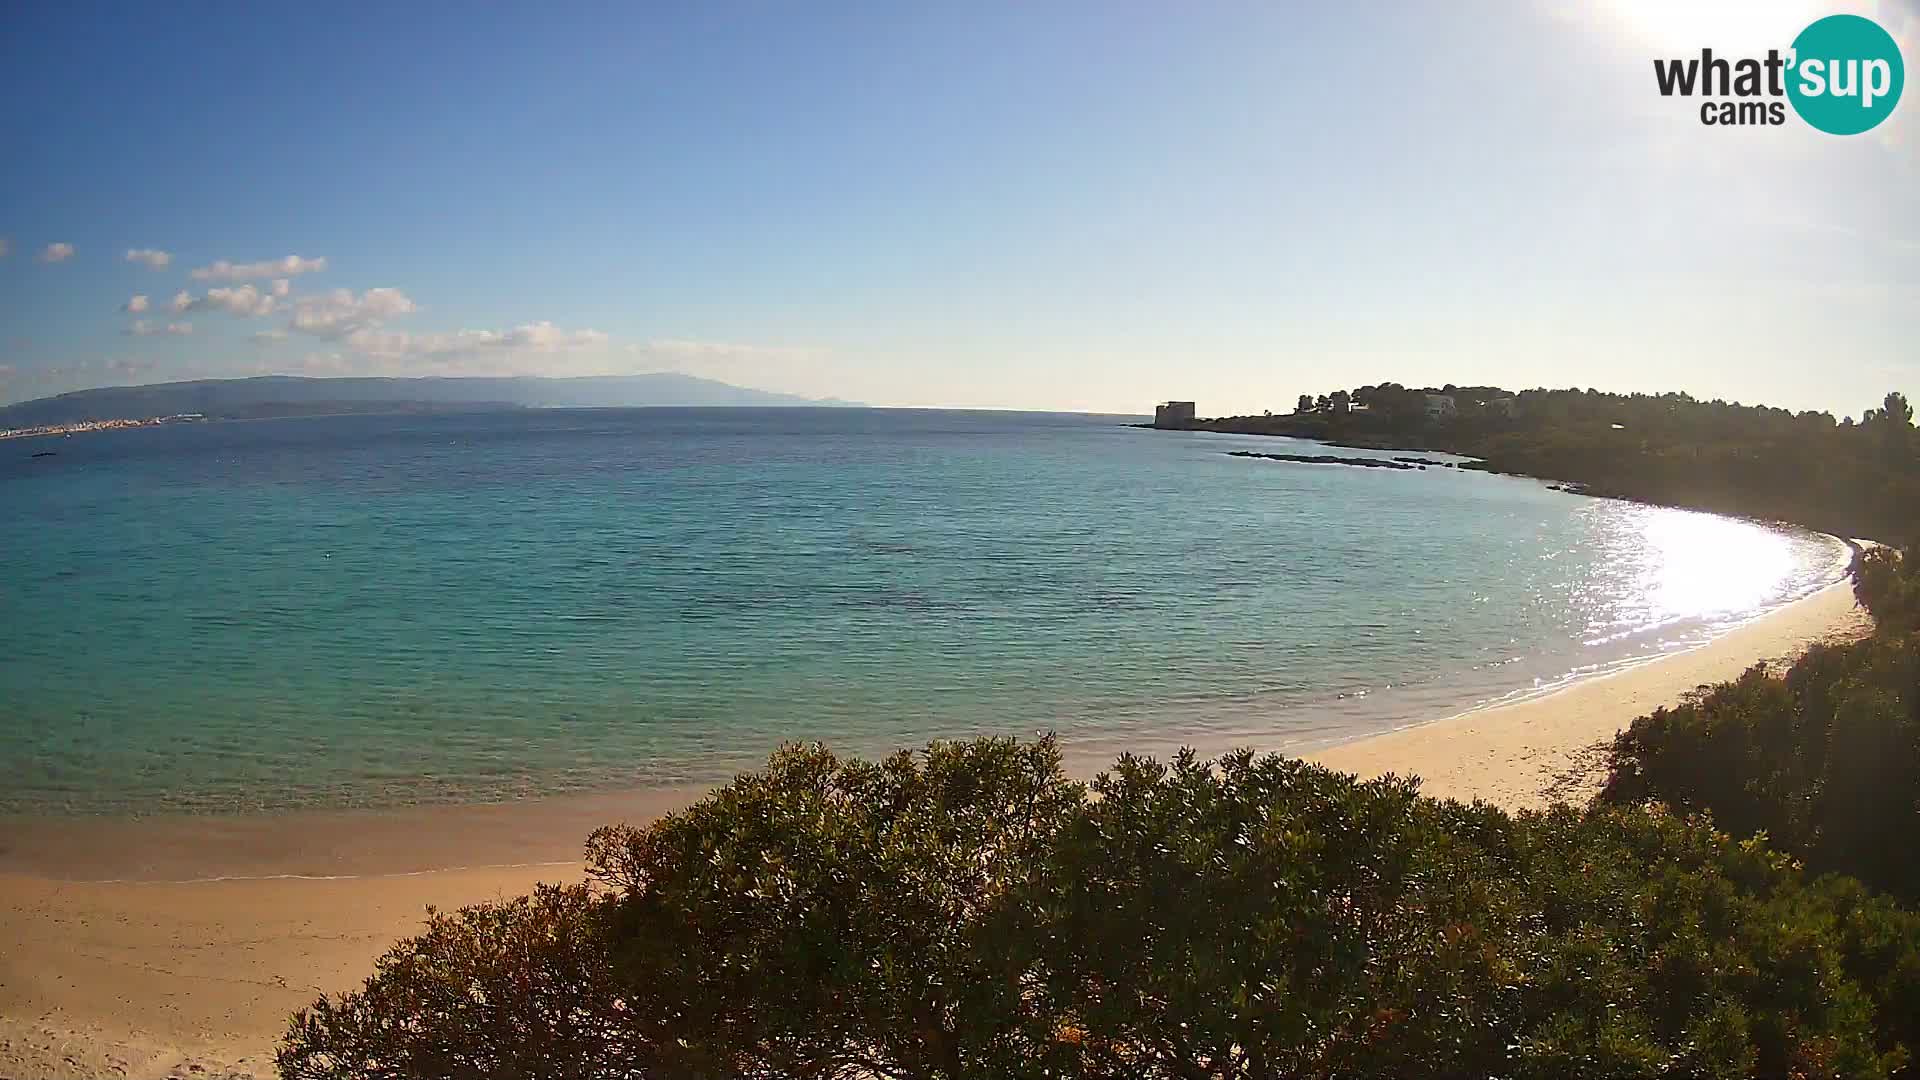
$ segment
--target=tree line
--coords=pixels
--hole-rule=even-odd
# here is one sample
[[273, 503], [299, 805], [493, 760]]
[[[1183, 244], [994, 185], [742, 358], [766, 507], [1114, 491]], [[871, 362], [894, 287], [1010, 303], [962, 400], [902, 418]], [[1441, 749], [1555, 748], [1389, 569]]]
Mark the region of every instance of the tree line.
[[[1791, 522], [1838, 534], [1904, 543], [1920, 535], [1920, 447], [1908, 398], [1894, 391], [1856, 420], [1820, 411], [1800, 411], [1696, 399], [1687, 394], [1625, 395], [1588, 390], [1528, 390], [1517, 393], [1491, 386], [1414, 389], [1385, 382], [1301, 400], [1294, 414], [1211, 418], [1194, 422], [1197, 429], [1320, 439], [1345, 445], [1443, 451], [1482, 459], [1472, 467], [1581, 485], [1588, 493]], [[1430, 396], [1451, 399], [1452, 411], [1436, 416], [1428, 407]]]

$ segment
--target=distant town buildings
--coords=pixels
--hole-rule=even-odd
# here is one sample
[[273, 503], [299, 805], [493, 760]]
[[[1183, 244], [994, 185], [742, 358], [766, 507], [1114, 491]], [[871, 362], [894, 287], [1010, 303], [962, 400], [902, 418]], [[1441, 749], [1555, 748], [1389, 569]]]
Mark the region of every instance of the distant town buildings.
[[1450, 394], [1429, 392], [1424, 395], [1426, 417], [1431, 420], [1452, 418], [1457, 415], [1457, 406], [1455, 397]]
[[140, 419], [116, 419], [81, 421], [77, 422], [6, 429], [0, 429], [0, 439], [58, 435], [68, 435], [96, 431], [153, 426], [172, 423], [201, 421], [205, 419], [203, 414], [195, 413]]
[[1169, 401], [1156, 406], [1154, 424], [1155, 428], [1183, 428], [1192, 424], [1196, 416], [1196, 407], [1194, 401]]

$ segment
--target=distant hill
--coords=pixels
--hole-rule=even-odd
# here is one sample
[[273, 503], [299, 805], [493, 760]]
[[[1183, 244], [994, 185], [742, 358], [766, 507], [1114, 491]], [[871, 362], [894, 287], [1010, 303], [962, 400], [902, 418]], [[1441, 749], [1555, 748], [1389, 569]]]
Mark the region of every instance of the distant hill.
[[316, 378], [277, 376], [95, 388], [0, 407], [0, 428], [196, 413], [213, 418], [252, 418], [338, 412], [434, 411], [491, 408], [697, 406], [830, 406], [851, 404], [834, 399], [813, 399], [746, 388], [677, 373], [654, 373], [637, 375], [572, 377]]

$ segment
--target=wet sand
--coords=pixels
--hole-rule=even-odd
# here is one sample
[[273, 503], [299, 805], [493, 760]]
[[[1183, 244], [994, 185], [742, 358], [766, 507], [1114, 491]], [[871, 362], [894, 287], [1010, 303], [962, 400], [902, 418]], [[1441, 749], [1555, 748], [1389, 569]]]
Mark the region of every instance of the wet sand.
[[[418, 929], [425, 906], [449, 907], [525, 892], [537, 881], [576, 880], [581, 841], [594, 826], [616, 820], [645, 821], [698, 797], [693, 788], [501, 805], [223, 820], [179, 819], [109, 823], [0, 823], [0, 1079], [53, 1080], [96, 1076], [221, 1078], [272, 1076], [271, 1050], [290, 1013], [324, 992], [351, 988], [393, 941]], [[1814, 641], [1859, 634], [1868, 626], [1844, 582], [1771, 613], [1700, 648], [1576, 684], [1548, 697], [1491, 708], [1314, 752], [1307, 756], [1344, 771], [1420, 775], [1428, 793], [1523, 808], [1589, 797], [1601, 780], [1597, 748], [1636, 716], [1677, 700], [1701, 684], [1732, 678], [1758, 660], [1788, 660]]]

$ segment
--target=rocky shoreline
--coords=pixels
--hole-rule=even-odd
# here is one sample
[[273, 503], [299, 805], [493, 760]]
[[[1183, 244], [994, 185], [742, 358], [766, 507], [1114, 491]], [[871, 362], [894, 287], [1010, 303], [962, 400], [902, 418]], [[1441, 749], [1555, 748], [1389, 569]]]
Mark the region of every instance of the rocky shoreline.
[[1260, 453], [1249, 451], [1229, 451], [1228, 456], [1308, 464], [1325, 464], [1407, 471], [1424, 471], [1427, 467], [1453, 468], [1457, 467], [1454, 463], [1414, 457], [1397, 457], [1390, 459], [1353, 457], [1326, 455], [1301, 455]]

